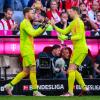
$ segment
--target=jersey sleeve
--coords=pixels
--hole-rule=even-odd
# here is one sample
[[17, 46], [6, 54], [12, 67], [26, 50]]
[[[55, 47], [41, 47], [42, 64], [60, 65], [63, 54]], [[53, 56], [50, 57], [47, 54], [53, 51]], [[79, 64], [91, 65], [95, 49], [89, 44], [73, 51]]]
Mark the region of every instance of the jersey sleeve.
[[35, 30], [30, 23], [26, 21], [24, 25], [24, 29], [27, 33], [28, 34], [34, 37], [36, 37], [42, 34], [43, 33], [43, 29], [41, 28], [39, 28]]
[[80, 40], [82, 37], [85, 31], [83, 30], [84, 28], [84, 24], [80, 21], [76, 21], [74, 24], [76, 32], [75, 31], [75, 36], [74, 34], [71, 38], [71, 40]]
[[71, 32], [71, 23], [67, 28], [63, 29], [60, 28], [55, 25], [54, 27], [57, 32], [61, 34], [65, 35]]

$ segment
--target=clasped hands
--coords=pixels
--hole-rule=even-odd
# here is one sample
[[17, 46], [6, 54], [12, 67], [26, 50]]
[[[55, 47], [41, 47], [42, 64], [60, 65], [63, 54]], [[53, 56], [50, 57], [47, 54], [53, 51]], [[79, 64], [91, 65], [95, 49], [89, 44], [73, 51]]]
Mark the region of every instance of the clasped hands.
[[[55, 26], [55, 22], [54, 19], [52, 19], [49, 21], [46, 20], [42, 23], [41, 23], [40, 27], [42, 28], [46, 28], [45, 29], [50, 25], [52, 25], [54, 27]], [[58, 39], [62, 41], [67, 40], [68, 40], [68, 36], [64, 35], [59, 33], [58, 38]]]

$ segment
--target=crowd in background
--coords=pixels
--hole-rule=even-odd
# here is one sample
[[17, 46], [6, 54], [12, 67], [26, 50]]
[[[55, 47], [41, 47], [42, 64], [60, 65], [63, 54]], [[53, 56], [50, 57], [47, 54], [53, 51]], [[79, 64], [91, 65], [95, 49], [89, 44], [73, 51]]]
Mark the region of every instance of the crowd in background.
[[[34, 15], [34, 21], [32, 21], [32, 24], [35, 29], [37, 29], [41, 23], [45, 20], [49, 20], [54, 19], [55, 22], [57, 26], [63, 29], [67, 27], [70, 23], [73, 20], [69, 18], [70, 9], [72, 6], [76, 6], [80, 8], [80, 16], [83, 21], [84, 22], [86, 31], [91, 31], [91, 34], [92, 32], [94, 36], [100, 36], [100, 4], [99, 0], [0, 0], [0, 19], [1, 17], [0, 24], [0, 30], [4, 30], [19, 31], [20, 22], [23, 20], [23, 14], [22, 12], [25, 7], [30, 7], [33, 9]], [[38, 66], [39, 64], [39, 62], [37, 60], [37, 65], [38, 75], [37, 73], [38, 78], [41, 78], [41, 74], [42, 74], [42, 78], [52, 78], [52, 77], [56, 79], [65, 78], [67, 77], [67, 70], [69, 63], [72, 50], [68, 47], [67, 46], [62, 48], [58, 45], [54, 45], [49, 51], [52, 51], [50, 52], [42, 52], [44, 56], [46, 56], [48, 59], [48, 63], [52, 62], [54, 64], [50, 64], [49, 69], [50, 70], [45, 70]], [[78, 69], [82, 74], [84, 78], [89, 78], [91, 79], [95, 77], [97, 78], [100, 77], [100, 51], [98, 55], [94, 60], [93, 60], [90, 54], [87, 55], [87, 56], [80, 67]], [[47, 32], [53, 30], [51, 25], [47, 28]], [[17, 35], [19, 35], [19, 32], [17, 32]], [[45, 72], [47, 72], [47, 76], [46, 74]], [[50, 62], [49, 60], [50, 57]], [[61, 62], [63, 63], [58, 63]], [[43, 75], [44, 72], [44, 77]], [[41, 59], [37, 59], [39, 60]], [[51, 74], [48, 74], [49, 73]]]
[[[69, 16], [71, 6], [76, 6], [80, 8], [80, 16], [84, 22], [85, 26], [85, 29], [89, 31], [89, 30], [96, 33], [94, 35], [98, 36], [100, 35], [99, 30], [100, 32], [100, 4], [99, 0], [0, 0], [0, 15], [1, 19], [0, 24], [0, 30], [4, 29], [5, 30], [9, 30], [7, 29], [14, 30], [19, 29], [20, 22], [23, 20], [23, 15], [22, 11], [24, 8], [29, 6], [30, 7], [33, 9], [35, 15], [34, 16], [34, 21], [32, 23], [34, 28], [38, 28], [39, 24], [41, 24], [47, 17], [47, 20], [49, 20], [53, 18], [58, 26], [62, 28], [64, 28], [68, 26], [72, 20]], [[46, 30], [50, 30], [50, 28]]]

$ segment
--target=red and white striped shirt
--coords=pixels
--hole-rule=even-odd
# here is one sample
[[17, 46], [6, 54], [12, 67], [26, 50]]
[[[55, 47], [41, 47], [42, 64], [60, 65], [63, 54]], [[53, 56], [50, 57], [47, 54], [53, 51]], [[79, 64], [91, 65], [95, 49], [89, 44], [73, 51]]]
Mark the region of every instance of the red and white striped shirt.
[[1, 19], [0, 22], [0, 30], [11, 30], [12, 26], [14, 26], [15, 23], [14, 20], [10, 19], [10, 20]]
[[95, 1], [99, 3], [100, 6], [100, 1], [98, 0], [84, 0], [85, 5], [86, 4], [88, 11], [92, 9], [93, 2]]
[[65, 3], [66, 7], [66, 10], [70, 9], [72, 9], [70, 8], [74, 6], [79, 7], [79, 0], [66, 0], [66, 5]]

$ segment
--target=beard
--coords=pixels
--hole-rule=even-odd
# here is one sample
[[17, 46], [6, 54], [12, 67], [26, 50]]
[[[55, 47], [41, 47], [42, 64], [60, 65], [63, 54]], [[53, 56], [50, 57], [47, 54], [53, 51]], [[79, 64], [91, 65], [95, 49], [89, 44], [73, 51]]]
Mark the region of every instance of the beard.
[[5, 17], [5, 19], [10, 20], [12, 18], [10, 17]]

